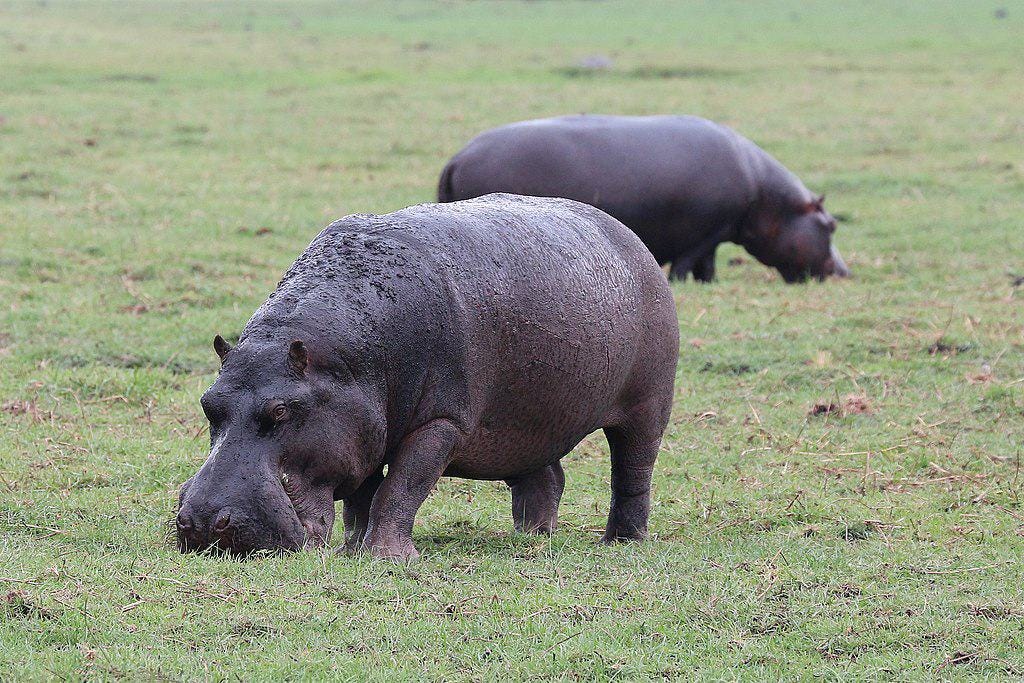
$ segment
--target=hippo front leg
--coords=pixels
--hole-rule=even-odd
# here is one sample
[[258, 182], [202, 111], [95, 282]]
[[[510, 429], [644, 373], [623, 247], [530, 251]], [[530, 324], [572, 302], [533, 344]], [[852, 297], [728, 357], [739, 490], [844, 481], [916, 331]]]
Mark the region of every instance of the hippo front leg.
[[560, 462], [556, 462], [551, 465], [524, 476], [505, 481], [511, 487], [514, 526], [517, 531], [529, 533], [551, 534], [557, 526], [559, 503], [564, 490], [564, 474]]
[[370, 509], [374, 495], [383, 480], [383, 474], [382, 469], [368, 477], [359, 488], [343, 500], [343, 516], [345, 531], [345, 541], [341, 551], [348, 553], [356, 552], [363, 543], [369, 522]]
[[414, 560], [419, 556], [412, 542], [412, 533], [415, 516], [424, 501], [438, 481], [449, 463], [452, 451], [461, 433], [454, 423], [446, 419], [436, 419], [419, 428], [404, 438], [393, 461], [388, 464], [388, 470], [373, 498], [369, 512], [369, 523], [362, 546], [376, 558], [404, 561]]

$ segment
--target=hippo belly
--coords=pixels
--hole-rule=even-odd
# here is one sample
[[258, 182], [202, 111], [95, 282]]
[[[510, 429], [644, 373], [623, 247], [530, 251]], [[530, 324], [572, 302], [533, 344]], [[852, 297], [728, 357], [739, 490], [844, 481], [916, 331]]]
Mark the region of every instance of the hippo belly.
[[[590, 433], [621, 418], [625, 411], [622, 399], [622, 387], [630, 378], [634, 360], [627, 355], [634, 349], [622, 348], [611, 335], [598, 335], [578, 342], [559, 337], [549, 329], [520, 322], [517, 342], [509, 346], [509, 357], [499, 361], [499, 365], [516, 368], [510, 373], [493, 374], [499, 383], [493, 385], [472, 431], [453, 453], [446, 475], [489, 480], [505, 480], [535, 471], [558, 461]], [[665, 330], [666, 338], [671, 339], [671, 330]]]

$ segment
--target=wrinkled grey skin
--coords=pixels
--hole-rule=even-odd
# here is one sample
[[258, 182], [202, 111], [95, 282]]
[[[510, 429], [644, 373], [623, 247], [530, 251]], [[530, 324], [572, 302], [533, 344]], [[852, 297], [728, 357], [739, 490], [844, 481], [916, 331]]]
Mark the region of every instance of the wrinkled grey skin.
[[678, 350], [678, 326], [671, 292], [656, 262], [636, 236], [616, 220], [589, 206], [567, 200], [492, 195], [466, 202], [420, 205], [382, 216], [352, 215], [327, 226], [290, 268], [274, 292], [250, 320], [233, 349], [218, 336], [214, 346], [222, 359], [221, 375], [201, 399], [212, 431], [210, 458], [181, 489], [177, 522], [179, 546], [184, 551], [216, 547], [242, 556], [256, 549], [289, 550], [329, 543], [336, 499], [344, 501], [345, 548], [403, 561], [417, 556], [410, 536], [417, 511], [441, 475], [506, 481], [511, 489], [514, 525], [523, 531], [550, 532], [555, 528], [564, 479], [559, 461], [589, 433], [602, 428], [612, 448], [612, 500], [604, 540], [640, 539], [646, 534], [652, 469], [670, 412]]
[[691, 273], [698, 282], [714, 279], [716, 247], [723, 242], [738, 243], [765, 265], [776, 268], [787, 282], [799, 282], [808, 278], [845, 277], [850, 273], [831, 240], [837, 223], [822, 206], [823, 197], [812, 195], [799, 179], [763, 150], [725, 126], [692, 116], [638, 117], [579, 115], [514, 123], [482, 133], [451, 159], [441, 174], [438, 192], [439, 202], [461, 200], [493, 192], [569, 198], [592, 204], [620, 220], [638, 235], [660, 264], [671, 263], [670, 277], [684, 279]]

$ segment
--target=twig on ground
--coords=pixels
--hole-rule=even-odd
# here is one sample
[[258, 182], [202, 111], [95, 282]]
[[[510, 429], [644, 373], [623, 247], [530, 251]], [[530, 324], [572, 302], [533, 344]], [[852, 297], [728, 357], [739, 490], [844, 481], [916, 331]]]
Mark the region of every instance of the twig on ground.
[[962, 573], [969, 573], [988, 570], [1004, 566], [1008, 564], [1006, 562], [980, 566], [957, 568], [941, 569], [910, 567], [911, 572], [926, 575], [946, 575]]

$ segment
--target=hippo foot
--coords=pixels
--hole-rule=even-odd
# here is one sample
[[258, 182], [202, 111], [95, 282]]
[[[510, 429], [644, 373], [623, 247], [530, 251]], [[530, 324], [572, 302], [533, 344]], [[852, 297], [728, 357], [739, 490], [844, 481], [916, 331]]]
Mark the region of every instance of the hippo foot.
[[419, 554], [410, 540], [405, 542], [380, 543], [364, 547], [374, 559], [385, 560], [397, 563], [409, 563], [419, 559]]
[[557, 527], [557, 521], [547, 521], [527, 526], [521, 526], [517, 525], [516, 531], [523, 533], [542, 536], [551, 536]]
[[335, 550], [336, 554], [340, 555], [353, 556], [359, 554], [362, 550], [361, 539], [354, 542], [350, 541], [346, 541], [346, 543]]
[[411, 542], [404, 544], [398, 543], [369, 545], [362, 539], [352, 539], [334, 550], [336, 554], [352, 557], [362, 554], [368, 554], [375, 559], [387, 560], [400, 563], [405, 563], [413, 561], [419, 558], [419, 554]]
[[601, 543], [605, 545], [610, 545], [618, 543], [623, 543], [638, 542], [646, 540], [648, 536], [647, 531], [638, 531], [629, 533], [617, 532], [607, 532], [602, 536]]

